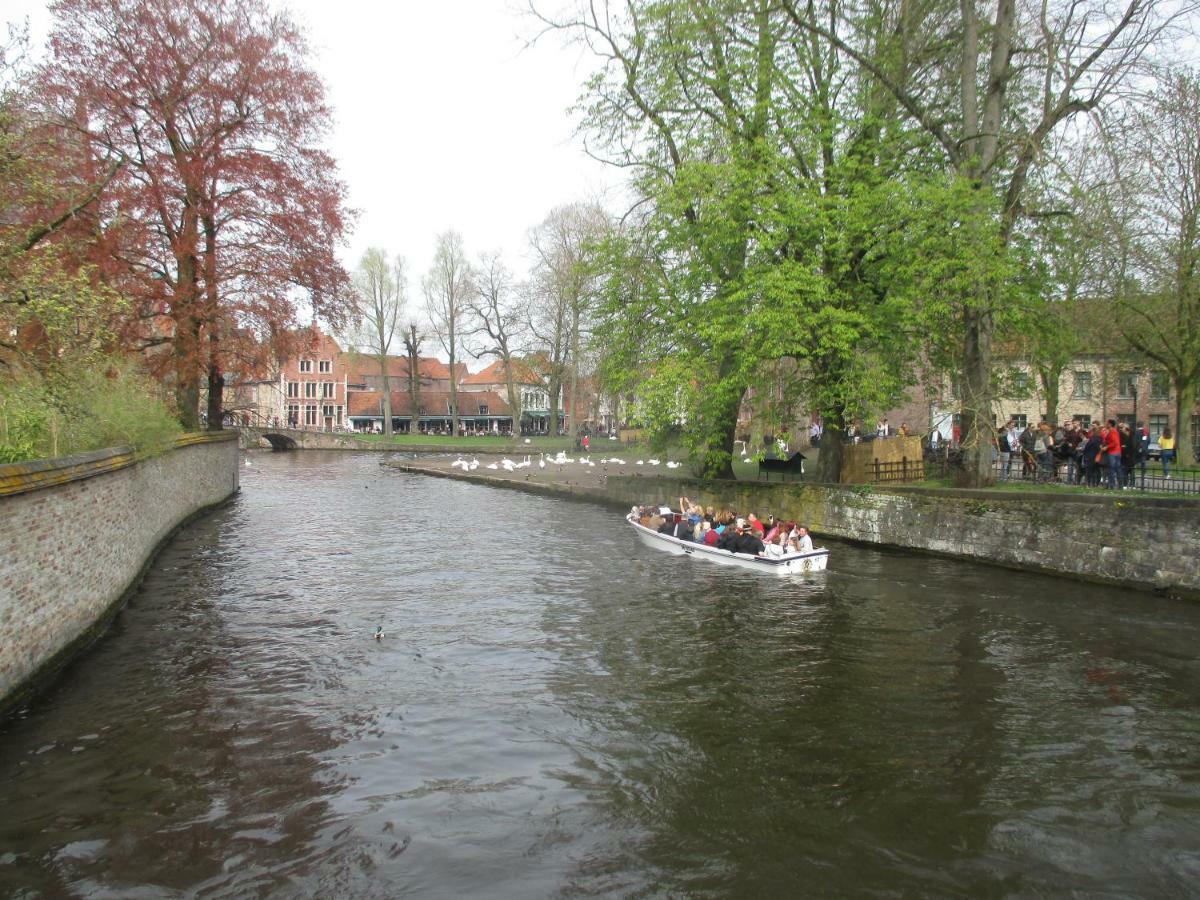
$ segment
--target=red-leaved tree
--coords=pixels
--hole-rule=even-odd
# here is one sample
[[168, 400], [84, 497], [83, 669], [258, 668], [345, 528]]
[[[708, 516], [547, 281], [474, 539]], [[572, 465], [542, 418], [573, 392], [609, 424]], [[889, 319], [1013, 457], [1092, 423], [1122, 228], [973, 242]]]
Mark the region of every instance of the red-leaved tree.
[[336, 328], [345, 316], [349, 281], [334, 252], [347, 230], [349, 215], [333, 159], [321, 148], [331, 120], [321, 81], [307, 64], [308, 48], [295, 23], [260, 0], [58, 0], [50, 5], [56, 21], [39, 81], [46, 108], [60, 127], [75, 130], [100, 158], [126, 160], [106, 188], [100, 207], [102, 271], [135, 305], [126, 329], [131, 342], [145, 349], [158, 373], [172, 384], [182, 424], [198, 427], [201, 384], [208, 383], [208, 426], [220, 428], [224, 377], [230, 365], [246, 366], [289, 350], [303, 304]]

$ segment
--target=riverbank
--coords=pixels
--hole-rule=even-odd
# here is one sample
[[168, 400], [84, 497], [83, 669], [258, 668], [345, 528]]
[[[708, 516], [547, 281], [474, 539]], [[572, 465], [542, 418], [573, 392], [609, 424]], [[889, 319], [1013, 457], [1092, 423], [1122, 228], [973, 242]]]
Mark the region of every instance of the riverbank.
[[1023, 571], [1033, 571], [1200, 600], [1200, 501], [1187, 499], [1039, 493], [1020, 494], [1005, 490], [970, 490], [908, 487], [840, 486], [703, 481], [662, 472], [661, 467], [553, 465], [513, 471], [487, 468], [499, 460], [478, 456], [479, 466], [470, 472], [454, 467], [452, 457], [393, 460], [386, 465], [417, 474], [452, 478], [547, 495], [575, 497], [624, 509], [635, 503], [663, 502], [675, 508], [681, 495], [706, 505], [723, 506], [806, 522], [817, 535], [980, 562]]
[[231, 433], [184, 434], [161, 454], [139, 459], [130, 448], [114, 448], [77, 456], [0, 466], [0, 544], [6, 549], [0, 570], [0, 716], [10, 711], [100, 635], [167, 540], [186, 522], [230, 497], [238, 490], [240, 461], [236, 436]]

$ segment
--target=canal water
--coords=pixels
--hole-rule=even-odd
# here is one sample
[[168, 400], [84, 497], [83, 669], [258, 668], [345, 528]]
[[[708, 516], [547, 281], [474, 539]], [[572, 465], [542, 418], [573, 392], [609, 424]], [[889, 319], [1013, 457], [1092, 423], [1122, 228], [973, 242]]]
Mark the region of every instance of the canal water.
[[894, 896], [1186, 896], [1200, 884], [1200, 608], [1147, 595], [833, 542], [830, 572], [807, 581], [780, 580], [673, 557], [640, 545], [611, 509], [386, 470], [377, 456], [310, 453], [250, 455], [238, 499], [179, 533], [107, 635], [26, 712], [0, 729], [0, 896], [219, 897]]

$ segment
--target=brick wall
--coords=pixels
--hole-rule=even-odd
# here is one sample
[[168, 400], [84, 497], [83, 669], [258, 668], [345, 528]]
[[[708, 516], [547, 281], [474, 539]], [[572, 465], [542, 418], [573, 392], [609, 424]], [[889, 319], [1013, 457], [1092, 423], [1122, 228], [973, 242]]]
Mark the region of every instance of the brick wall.
[[111, 617], [161, 545], [188, 517], [229, 497], [238, 490], [238, 444], [234, 433], [186, 435], [170, 451], [138, 462], [126, 447], [66, 458], [0, 467], [0, 608], [0, 712], [11, 707], [40, 677], [57, 669], [71, 654], [87, 644]]

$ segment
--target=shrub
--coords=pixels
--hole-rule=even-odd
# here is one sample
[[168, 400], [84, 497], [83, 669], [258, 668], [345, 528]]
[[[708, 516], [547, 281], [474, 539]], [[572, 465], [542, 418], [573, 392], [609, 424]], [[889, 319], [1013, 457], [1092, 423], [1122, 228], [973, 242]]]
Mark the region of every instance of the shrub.
[[141, 453], [152, 453], [161, 449], [182, 431], [161, 395], [161, 388], [128, 358], [104, 357], [69, 373], [48, 376], [24, 372], [0, 386], [0, 463], [66, 455], [113, 446], [130, 445]]

